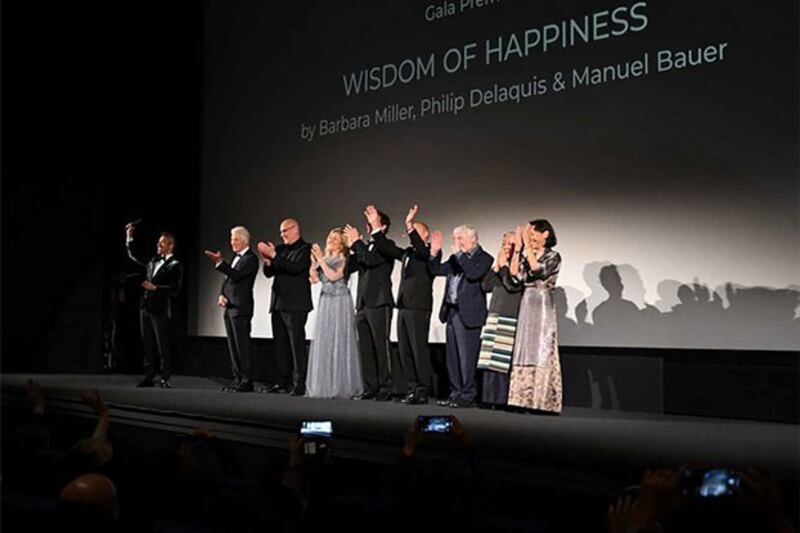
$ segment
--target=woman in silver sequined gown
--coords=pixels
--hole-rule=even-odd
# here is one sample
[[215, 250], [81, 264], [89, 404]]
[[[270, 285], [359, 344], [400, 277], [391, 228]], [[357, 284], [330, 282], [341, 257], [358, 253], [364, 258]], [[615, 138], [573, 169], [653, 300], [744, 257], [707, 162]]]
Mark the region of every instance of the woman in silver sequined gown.
[[322, 284], [310, 350], [306, 386], [306, 396], [320, 398], [350, 398], [363, 392], [362, 378], [360, 368], [353, 302], [347, 282], [348, 276], [346, 271], [347, 245], [341, 229], [334, 229], [329, 233], [325, 253], [315, 244], [312, 248], [312, 262], [310, 277], [313, 283], [321, 282]]

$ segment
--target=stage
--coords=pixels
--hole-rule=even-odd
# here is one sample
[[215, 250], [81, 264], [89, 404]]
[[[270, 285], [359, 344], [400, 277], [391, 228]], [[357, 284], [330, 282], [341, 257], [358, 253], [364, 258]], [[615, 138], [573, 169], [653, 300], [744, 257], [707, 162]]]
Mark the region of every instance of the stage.
[[[692, 463], [757, 466], [772, 471], [784, 482], [795, 485], [800, 467], [800, 429], [798, 425], [575, 408], [566, 408], [560, 416], [524, 414], [478, 409], [451, 409], [435, 406], [411, 406], [390, 402], [309, 399], [270, 394], [220, 392], [221, 380], [175, 375], [172, 389], [136, 389], [139, 376], [117, 375], [5, 374], [2, 378], [4, 409], [25, 409], [25, 383], [34, 378], [46, 393], [48, 413], [64, 417], [91, 418], [95, 416], [79, 400], [81, 390], [98, 389], [111, 412], [112, 427], [141, 428], [161, 433], [186, 434], [199, 427], [211, 429], [219, 438], [237, 443], [283, 450], [302, 420], [333, 420], [335, 435], [335, 453], [346, 458], [383, 464], [395, 462], [401, 451], [404, 435], [418, 414], [455, 414], [473, 437], [491, 475], [499, 480], [586, 490], [596, 494], [616, 494], [624, 485], [636, 480], [644, 469]], [[447, 437], [428, 437], [425, 444], [434, 453], [446, 453], [449, 445]]]

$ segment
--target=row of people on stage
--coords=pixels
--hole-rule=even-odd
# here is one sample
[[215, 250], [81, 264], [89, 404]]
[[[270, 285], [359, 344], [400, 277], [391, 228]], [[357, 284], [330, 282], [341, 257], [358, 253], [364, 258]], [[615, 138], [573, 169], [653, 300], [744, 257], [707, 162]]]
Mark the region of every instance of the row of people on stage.
[[[240, 392], [253, 391], [250, 334], [254, 306], [253, 287], [259, 269], [273, 281], [270, 308], [278, 380], [266, 390], [313, 397], [390, 400], [394, 391], [405, 391], [402, 403], [427, 404], [433, 375], [428, 343], [434, 277], [446, 277], [445, 291], [438, 318], [446, 325], [446, 363], [451, 395], [438, 404], [454, 407], [471, 407], [477, 403], [512, 406], [560, 413], [562, 396], [555, 307], [552, 296], [561, 262], [554, 229], [547, 220], [535, 220], [506, 234], [496, 260], [480, 246], [476, 229], [461, 225], [452, 231], [452, 253], [443, 261], [443, 235], [417, 220], [418, 206], [411, 207], [405, 220], [408, 245], [402, 248], [387, 236], [391, 219], [372, 205], [364, 210], [369, 234], [363, 235], [352, 225], [330, 230], [324, 247], [303, 241], [298, 221], [286, 218], [280, 225], [281, 245], [261, 241], [251, 250], [249, 230], [238, 225], [231, 230], [232, 260], [226, 261], [221, 252], [204, 252], [224, 278], [217, 301], [223, 312], [234, 380], [225, 390]], [[321, 283], [313, 339], [307, 352], [304, 329], [312, 304], [311, 283]], [[165, 343], [145, 342], [147, 373], [142, 386], [153, 384], [155, 353]], [[389, 345], [389, 331], [394, 307], [398, 309], [397, 325], [398, 357], [393, 362]], [[395, 260], [401, 263], [400, 285], [395, 303], [391, 278]], [[347, 277], [359, 273], [354, 308]], [[482, 374], [482, 398], [477, 397], [476, 371]], [[148, 265], [148, 281], [152, 281], [161, 269]], [[173, 291], [154, 284], [156, 294]], [[153, 335], [142, 319], [143, 336]], [[494, 294], [487, 310], [487, 293]], [[128, 242], [133, 238], [129, 227]]]

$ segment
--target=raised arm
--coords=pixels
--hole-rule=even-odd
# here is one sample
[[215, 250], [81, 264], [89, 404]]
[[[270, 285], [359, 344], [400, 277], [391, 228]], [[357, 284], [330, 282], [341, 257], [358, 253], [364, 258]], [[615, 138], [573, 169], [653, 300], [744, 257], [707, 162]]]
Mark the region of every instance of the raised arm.
[[126, 231], [126, 249], [128, 257], [134, 262], [142, 267], [146, 267], [147, 260], [143, 260], [137, 257], [133, 249], [134, 236], [135, 226], [131, 224], [127, 224], [125, 229]]
[[408, 234], [411, 244], [414, 250], [414, 255], [417, 259], [428, 260], [431, 258], [431, 251], [419, 234], [416, 229], [412, 229]]
[[377, 251], [384, 256], [400, 261], [402, 261], [405, 251], [397, 246], [394, 241], [388, 239], [384, 233], [378, 230], [377, 232], [373, 233], [373, 237]]

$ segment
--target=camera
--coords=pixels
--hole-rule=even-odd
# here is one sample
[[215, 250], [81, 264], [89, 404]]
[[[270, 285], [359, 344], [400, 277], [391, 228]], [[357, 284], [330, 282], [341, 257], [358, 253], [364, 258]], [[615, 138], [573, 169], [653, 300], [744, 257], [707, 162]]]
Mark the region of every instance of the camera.
[[682, 491], [685, 496], [703, 498], [718, 498], [732, 495], [740, 489], [741, 483], [741, 478], [738, 472], [729, 469], [721, 468], [711, 468], [709, 469], [689, 469], [684, 472], [682, 480]]
[[450, 416], [421, 416], [418, 418], [420, 431], [424, 433], [448, 433], [452, 430], [453, 424], [453, 418]]

